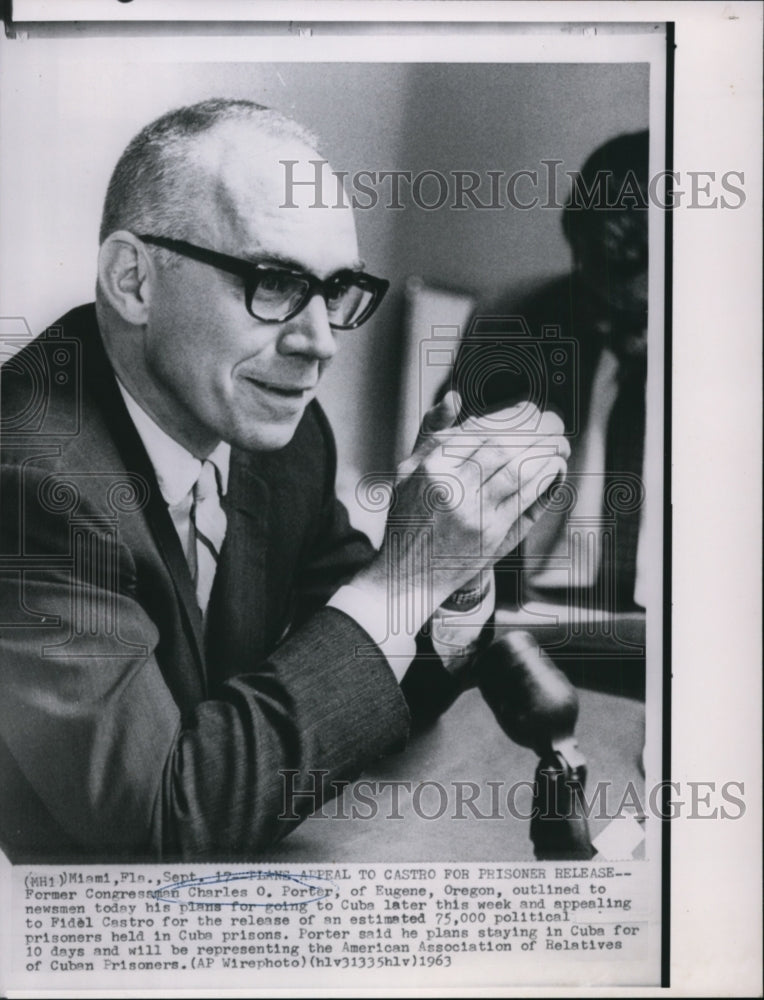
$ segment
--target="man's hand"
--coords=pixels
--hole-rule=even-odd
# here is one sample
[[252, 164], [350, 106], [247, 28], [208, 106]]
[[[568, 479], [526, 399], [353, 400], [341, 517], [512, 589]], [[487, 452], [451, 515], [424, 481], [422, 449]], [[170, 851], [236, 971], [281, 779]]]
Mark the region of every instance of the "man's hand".
[[386, 537], [377, 559], [353, 583], [372, 588], [388, 602], [388, 614], [419, 629], [437, 607], [453, 592], [515, 548], [543, 511], [542, 493], [565, 471], [569, 448], [560, 418], [526, 403], [452, 427], [458, 397], [450, 392], [426, 417], [411, 458], [399, 468], [394, 499], [387, 521]]
[[[416, 469], [419, 464], [438, 444], [436, 433], [454, 426], [462, 407], [461, 395], [456, 390], [449, 390], [439, 402], [428, 410], [424, 417], [411, 455], [398, 466], [395, 483], [399, 483]], [[483, 581], [482, 574], [478, 573], [460, 587], [460, 592], [467, 592], [472, 595], [481, 591]], [[459, 592], [448, 597], [459, 597]]]
[[448, 429], [455, 424], [462, 405], [460, 394], [454, 390], [450, 390], [444, 396], [440, 402], [428, 410], [424, 417], [418, 433], [412, 453], [409, 457], [399, 464], [396, 476], [396, 482], [400, 482], [404, 478], [411, 474], [424, 459], [437, 445], [437, 432]]

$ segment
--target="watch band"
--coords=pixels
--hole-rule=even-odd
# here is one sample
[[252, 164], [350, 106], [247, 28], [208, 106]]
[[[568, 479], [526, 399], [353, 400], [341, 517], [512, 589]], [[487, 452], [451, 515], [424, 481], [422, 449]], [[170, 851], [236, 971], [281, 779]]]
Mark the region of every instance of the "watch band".
[[462, 612], [473, 610], [480, 605], [487, 595], [490, 589], [490, 576], [486, 573], [485, 582], [478, 587], [472, 587], [455, 591], [441, 604], [441, 608], [447, 611]]

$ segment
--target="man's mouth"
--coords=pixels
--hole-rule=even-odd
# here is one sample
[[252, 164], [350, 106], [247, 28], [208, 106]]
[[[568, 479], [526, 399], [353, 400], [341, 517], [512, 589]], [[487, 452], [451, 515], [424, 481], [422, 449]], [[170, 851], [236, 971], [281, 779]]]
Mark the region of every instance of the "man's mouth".
[[267, 382], [262, 380], [247, 376], [247, 380], [257, 387], [260, 390], [280, 397], [284, 399], [295, 400], [300, 400], [304, 398], [306, 394], [312, 392], [315, 387], [314, 385], [300, 386], [279, 384]]

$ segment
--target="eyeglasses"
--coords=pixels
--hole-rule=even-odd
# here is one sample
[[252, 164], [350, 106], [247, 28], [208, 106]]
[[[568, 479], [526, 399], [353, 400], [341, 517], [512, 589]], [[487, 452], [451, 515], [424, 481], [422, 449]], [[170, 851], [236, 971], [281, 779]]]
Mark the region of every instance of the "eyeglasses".
[[160, 247], [242, 278], [244, 282], [245, 304], [250, 315], [261, 322], [276, 323], [288, 321], [304, 309], [315, 294], [320, 294], [325, 300], [330, 327], [339, 330], [353, 330], [368, 320], [380, 304], [389, 286], [389, 282], [363, 272], [343, 269], [323, 281], [311, 274], [270, 263], [260, 263], [244, 260], [172, 238], [144, 234], [137, 237], [143, 242]]

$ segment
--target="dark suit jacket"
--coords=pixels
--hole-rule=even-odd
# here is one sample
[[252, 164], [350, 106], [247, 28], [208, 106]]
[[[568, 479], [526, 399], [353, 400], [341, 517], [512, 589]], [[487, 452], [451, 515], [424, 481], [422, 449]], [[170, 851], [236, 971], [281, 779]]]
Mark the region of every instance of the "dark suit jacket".
[[[334, 493], [335, 453], [330, 429], [318, 404], [310, 404], [290, 445], [277, 453], [232, 453], [227, 510], [228, 532], [210, 602], [206, 649], [187, 562], [142, 444], [125, 408], [100, 339], [92, 305], [74, 310], [5, 365], [2, 375], [2, 524], [0, 554], [0, 838], [13, 859], [84, 857], [249, 857], [289, 831], [297, 820], [277, 819], [283, 811], [306, 815], [335, 790], [329, 783], [354, 778], [373, 758], [404, 745], [410, 722], [409, 708], [384, 656], [354, 621], [324, 603], [373, 554], [366, 537], [352, 529]], [[432, 704], [443, 707], [456, 696], [441, 667], [430, 662], [408, 682], [410, 704], [425, 703], [436, 677], [444, 683]], [[285, 784], [279, 770], [293, 771], [290, 788], [319, 792], [283, 803]]]
[[[574, 454], [580, 447], [586, 425], [595, 374], [604, 346], [618, 347], [598, 330], [603, 320], [622, 334], [645, 328], [645, 314], [625, 315], [594, 296], [574, 273], [550, 280], [521, 300], [507, 298], [475, 316], [461, 346], [451, 379], [440, 392], [456, 387], [463, 398], [463, 416], [488, 413], [529, 399], [541, 409], [553, 410], [561, 417]], [[623, 394], [619, 417], [624, 429], [618, 456], [609, 455], [609, 471], [615, 474], [625, 472], [641, 475], [644, 431], [644, 361], [622, 361], [623, 384], [629, 386], [629, 395]], [[521, 597], [523, 566], [523, 545], [495, 567], [498, 599], [514, 605]], [[617, 607], [633, 607], [633, 586], [617, 596]], [[638, 512], [617, 515], [620, 536], [626, 538], [625, 519], [638, 519]], [[636, 532], [629, 532], [636, 546]], [[558, 596], [567, 601], [567, 591]], [[629, 558], [636, 559], [636, 547]]]

